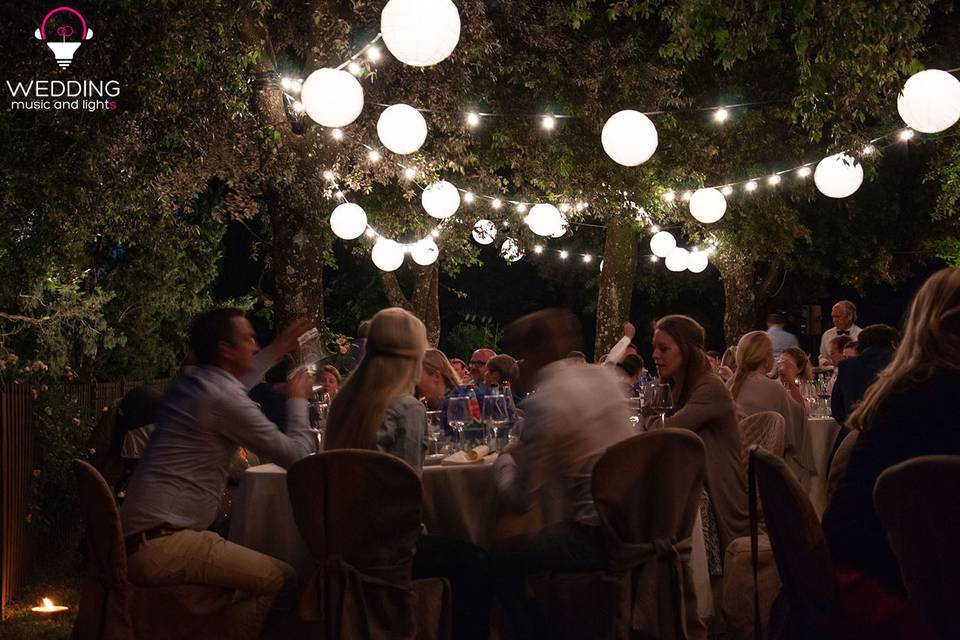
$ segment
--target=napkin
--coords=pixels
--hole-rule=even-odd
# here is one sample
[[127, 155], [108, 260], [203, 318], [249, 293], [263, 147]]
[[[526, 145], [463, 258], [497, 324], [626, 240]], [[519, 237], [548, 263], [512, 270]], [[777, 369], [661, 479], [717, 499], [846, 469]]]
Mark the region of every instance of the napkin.
[[484, 462], [489, 453], [489, 446], [482, 445], [465, 452], [459, 451], [443, 459], [441, 464], [446, 465], [479, 464]]

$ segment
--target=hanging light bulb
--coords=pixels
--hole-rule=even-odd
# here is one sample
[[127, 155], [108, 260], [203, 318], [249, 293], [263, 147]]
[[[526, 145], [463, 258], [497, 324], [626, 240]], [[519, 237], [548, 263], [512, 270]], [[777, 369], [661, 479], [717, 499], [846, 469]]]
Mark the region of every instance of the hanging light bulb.
[[471, 192], [467, 191], [464, 195], [464, 202], [469, 204], [474, 202], [475, 198], [474, 194]]
[[556, 122], [555, 118], [551, 115], [547, 115], [542, 118], [541, 122], [541, 126], [548, 131], [554, 129]]
[[566, 260], [567, 259], [569, 255], [568, 251], [564, 250], [562, 250], [559, 255], [562, 260]]
[[729, 113], [725, 108], [721, 108], [714, 111], [713, 117], [716, 122], [721, 123], [725, 122], [729, 118]]
[[781, 181], [781, 177], [779, 175], [775, 174], [769, 177], [767, 181], [769, 185], [774, 186], [775, 186], [779, 185]]
[[467, 114], [466, 120], [467, 124], [471, 127], [475, 127], [479, 125], [480, 121], [480, 117], [476, 112], [471, 112]]
[[668, 191], [663, 194], [663, 199], [667, 202], [674, 202], [676, 196], [674, 192], [672, 191]]
[[378, 151], [374, 150], [370, 150], [368, 154], [368, 159], [372, 162], [377, 162], [381, 159], [381, 155]]
[[370, 46], [367, 51], [367, 58], [372, 62], [378, 61], [381, 57], [381, 52], [379, 48], [375, 46]]
[[733, 192], [733, 187], [729, 185], [725, 185], [721, 190], [721, 193], [725, 196], [730, 196]]
[[352, 75], [358, 76], [362, 72], [362, 68], [360, 64], [355, 61], [348, 64], [348, 70]]
[[912, 129], [905, 129], [900, 132], [898, 136], [901, 141], [908, 141], [914, 137], [914, 133]]
[[800, 178], [808, 178], [811, 174], [811, 170], [809, 166], [804, 166], [799, 169], [797, 173]]
[[502, 202], [499, 198], [495, 198], [491, 201], [491, 205], [493, 209], [500, 209], [502, 206]]
[[755, 191], [758, 187], [758, 185], [756, 181], [750, 180], [752, 181], [747, 182], [744, 187], [747, 192], [751, 192]]
[[338, 128], [334, 128], [331, 132], [331, 136], [334, 140], [339, 141], [343, 140], [344, 135], [343, 131]]
[[406, 178], [411, 180], [415, 178], [417, 173], [416, 169], [412, 167], [407, 167], [404, 171], [404, 175]]

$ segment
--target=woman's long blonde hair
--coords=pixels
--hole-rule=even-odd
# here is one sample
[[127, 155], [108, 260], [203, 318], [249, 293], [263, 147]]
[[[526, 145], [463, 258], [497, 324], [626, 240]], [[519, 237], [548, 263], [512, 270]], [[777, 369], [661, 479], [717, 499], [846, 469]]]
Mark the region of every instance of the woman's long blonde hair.
[[448, 391], [460, 385], [461, 381], [459, 376], [447, 357], [442, 351], [432, 348], [428, 348], [425, 353], [423, 363], [423, 367], [430, 372], [440, 374]]
[[382, 423], [387, 407], [394, 398], [412, 393], [419, 376], [427, 344], [425, 325], [420, 320], [403, 309], [394, 307], [382, 310], [372, 317], [365, 347], [365, 354], [359, 365], [346, 380], [331, 404], [325, 435], [324, 449], [356, 448], [361, 449], [375, 449], [378, 430]]
[[772, 357], [773, 347], [771, 337], [765, 331], [753, 331], [744, 335], [737, 344], [736, 353], [737, 368], [731, 382], [731, 394], [736, 401], [742, 386], [748, 376], [764, 367]]
[[927, 280], [916, 295], [909, 309], [903, 331], [903, 338], [891, 362], [878, 376], [848, 419], [847, 426], [860, 430], [868, 428], [874, 423], [884, 403], [891, 395], [922, 383], [941, 373], [960, 371], [960, 268], [946, 268], [937, 272]]

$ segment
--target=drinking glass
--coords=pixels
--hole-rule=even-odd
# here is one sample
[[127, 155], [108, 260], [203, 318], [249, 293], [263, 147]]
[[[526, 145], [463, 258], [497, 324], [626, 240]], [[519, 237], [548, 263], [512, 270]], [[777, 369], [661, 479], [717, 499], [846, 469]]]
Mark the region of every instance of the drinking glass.
[[502, 395], [489, 395], [484, 397], [482, 410], [484, 427], [491, 450], [495, 451], [506, 445], [509, 429], [509, 416], [506, 398]]
[[473, 416], [470, 407], [470, 397], [449, 397], [447, 404], [447, 421], [449, 425], [458, 435], [458, 440], [462, 450], [465, 446], [465, 440], [464, 431], [468, 425], [472, 424], [473, 420]]
[[442, 431], [441, 418], [441, 411], [426, 411], [426, 435], [428, 443], [428, 452], [433, 453], [438, 453], [440, 436]]
[[660, 382], [656, 380], [647, 384], [644, 389], [644, 405], [649, 415], [660, 415], [661, 419], [660, 427], [664, 427], [665, 423], [666, 414], [674, 409], [674, 403], [671, 386], [669, 384]]

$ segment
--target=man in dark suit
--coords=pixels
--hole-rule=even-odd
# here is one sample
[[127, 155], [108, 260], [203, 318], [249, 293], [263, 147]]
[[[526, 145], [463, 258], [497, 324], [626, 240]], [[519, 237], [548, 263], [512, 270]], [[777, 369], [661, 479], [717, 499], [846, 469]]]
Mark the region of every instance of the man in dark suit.
[[859, 355], [841, 361], [837, 367], [837, 378], [832, 390], [831, 403], [832, 415], [838, 422], [843, 423], [878, 375], [891, 361], [899, 339], [898, 331], [889, 325], [877, 324], [863, 329], [858, 338]]

